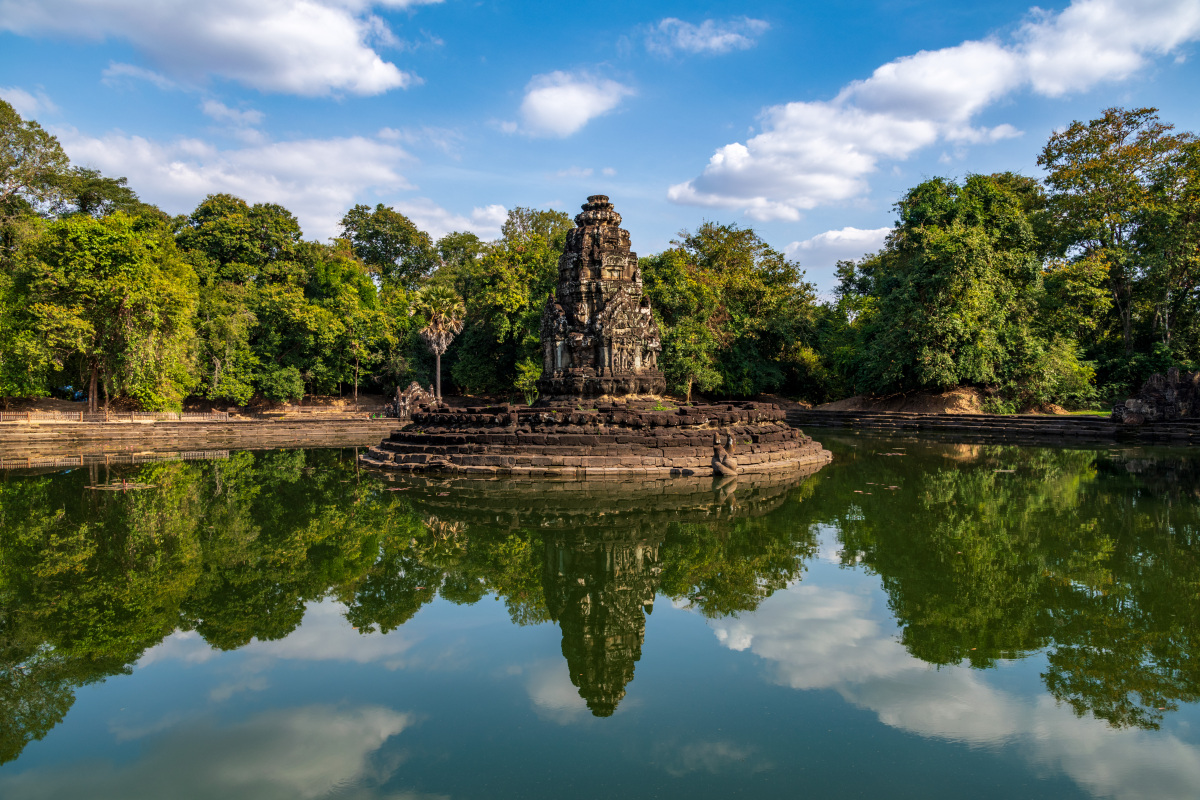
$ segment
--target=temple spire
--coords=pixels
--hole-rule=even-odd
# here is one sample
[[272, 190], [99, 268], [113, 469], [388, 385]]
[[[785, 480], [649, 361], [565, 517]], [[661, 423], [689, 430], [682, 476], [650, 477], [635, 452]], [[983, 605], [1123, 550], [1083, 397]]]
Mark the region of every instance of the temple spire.
[[565, 247], [558, 264], [559, 272], [556, 294], [546, 299], [541, 326], [544, 363], [538, 390], [544, 398], [646, 395], [657, 395], [665, 391], [665, 380], [656, 362], [661, 349], [661, 337], [642, 289], [642, 278], [636, 253], [631, 251], [629, 232], [619, 227], [622, 219], [606, 195], [592, 195], [575, 218], [576, 227], [568, 231]]

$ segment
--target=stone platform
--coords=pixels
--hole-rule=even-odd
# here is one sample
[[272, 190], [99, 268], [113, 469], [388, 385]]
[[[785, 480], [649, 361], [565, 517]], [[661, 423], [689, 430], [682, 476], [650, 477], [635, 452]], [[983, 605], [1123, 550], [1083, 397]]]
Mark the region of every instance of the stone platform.
[[716, 476], [791, 471], [823, 465], [832, 458], [828, 450], [785, 422], [785, 412], [770, 403], [740, 403], [668, 407], [628, 403], [534, 407], [515, 405], [461, 408], [425, 408], [413, 414], [411, 422], [359, 457], [365, 466], [395, 470], [558, 476], [572, 478], [629, 475], [676, 476]]

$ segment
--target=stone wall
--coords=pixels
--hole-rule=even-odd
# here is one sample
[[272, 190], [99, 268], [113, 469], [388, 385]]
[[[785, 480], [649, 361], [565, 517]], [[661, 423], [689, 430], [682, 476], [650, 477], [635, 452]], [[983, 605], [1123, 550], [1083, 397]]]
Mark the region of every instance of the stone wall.
[[821, 445], [784, 422], [784, 412], [772, 404], [743, 403], [720, 405], [691, 405], [665, 410], [617, 404], [584, 408], [578, 405], [555, 407], [498, 406], [462, 409], [426, 409], [413, 415], [413, 422], [363, 455], [364, 464], [388, 469], [575, 476], [600, 476], [606, 474], [685, 475], [740, 474], [792, 469], [826, 462], [832, 457]]
[[1181, 372], [1173, 367], [1164, 374], [1154, 374], [1145, 382], [1137, 395], [1114, 407], [1112, 418], [1114, 422], [1130, 425], [1138, 425], [1143, 423], [1186, 419], [1200, 416], [1200, 372]]

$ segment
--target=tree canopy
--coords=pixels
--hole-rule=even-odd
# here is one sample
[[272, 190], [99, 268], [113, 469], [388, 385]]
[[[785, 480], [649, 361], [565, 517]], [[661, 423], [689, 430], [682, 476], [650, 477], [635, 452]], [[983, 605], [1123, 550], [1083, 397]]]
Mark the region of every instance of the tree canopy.
[[[1052, 135], [1039, 156], [1045, 179], [1008, 173], [931, 178], [905, 192], [896, 205], [896, 225], [881, 251], [838, 264], [836, 291], [822, 298], [799, 265], [749, 227], [709, 220], [680, 233], [665, 251], [641, 257], [645, 289], [664, 337], [660, 366], [673, 393], [740, 398], [773, 391], [815, 403], [862, 393], [879, 395], [975, 386], [993, 411], [1023, 410], [1055, 403], [1078, 408], [1125, 397], [1154, 370], [1200, 367], [1200, 141], [1160, 120], [1154, 108], [1106, 109], [1095, 120], [1074, 122]], [[294, 401], [308, 394], [388, 392], [413, 380], [432, 384], [444, 369], [448, 391], [534, 399], [540, 370], [540, 314], [557, 280], [557, 265], [572, 218], [553, 209], [512, 208], [493, 242], [462, 230], [435, 239], [405, 214], [384, 204], [352, 206], [341, 220], [338, 239], [307, 241], [296, 217], [281, 205], [216, 193], [175, 219], [142, 200], [125, 179], [71, 164], [52, 134], [0, 102], [0, 395], [7, 398], [83, 393], [93, 408], [107, 399], [148, 409], [178, 408], [187, 398], [219, 405]], [[445, 290], [462, 300], [461, 330], [431, 352], [416, 299]]]

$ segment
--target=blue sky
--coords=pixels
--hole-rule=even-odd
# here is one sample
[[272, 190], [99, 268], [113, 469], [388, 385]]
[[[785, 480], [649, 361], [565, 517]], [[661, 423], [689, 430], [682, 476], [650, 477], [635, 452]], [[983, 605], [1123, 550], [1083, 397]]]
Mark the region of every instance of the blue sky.
[[754, 226], [769, 243], [794, 255], [825, 290], [834, 260], [876, 249], [893, 218], [891, 205], [902, 192], [925, 178], [1010, 169], [1037, 175], [1036, 155], [1052, 130], [1113, 105], [1154, 106], [1181, 129], [1200, 130], [1196, 59], [1200, 28], [1200, 0], [1078, 0], [1033, 7], [1020, 2], [660, 3], [481, 2], [453, 0], [0, 0], [0, 95], [57, 134], [74, 162], [126, 177], [143, 198], [173, 213], [189, 212], [208, 192], [227, 191], [254, 201], [277, 201], [297, 213], [309, 238], [331, 237], [344, 210], [356, 202], [392, 204], [436, 236], [460, 228], [495, 237], [506, 209], [520, 205], [575, 210], [589, 193], [609, 193], [643, 255], [663, 249], [675, 233], [707, 219]]

